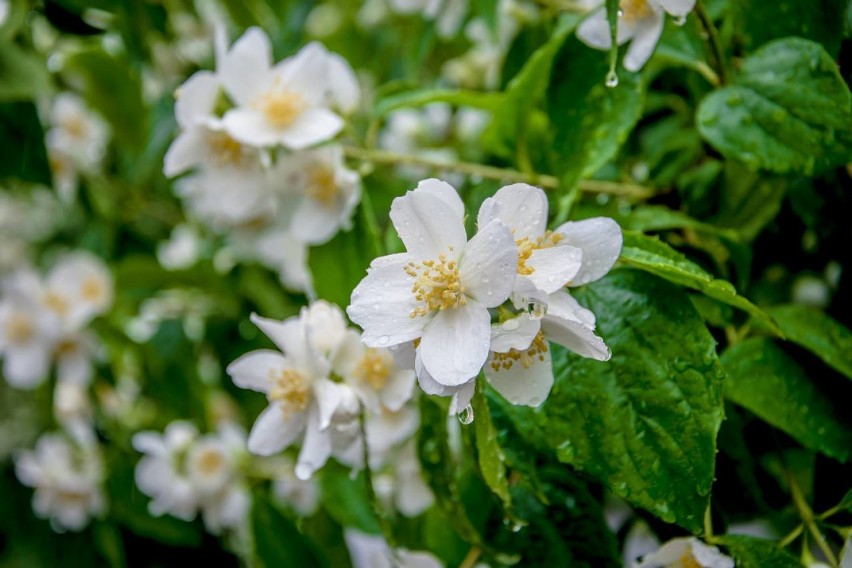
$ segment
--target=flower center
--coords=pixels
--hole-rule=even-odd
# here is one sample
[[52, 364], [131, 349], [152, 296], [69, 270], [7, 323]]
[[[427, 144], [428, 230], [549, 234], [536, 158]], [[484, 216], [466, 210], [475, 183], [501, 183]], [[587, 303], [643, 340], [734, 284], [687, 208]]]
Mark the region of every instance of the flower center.
[[86, 135], [87, 128], [84, 120], [77, 116], [71, 117], [65, 120], [63, 125], [66, 130], [72, 137], [78, 138], [82, 138]]
[[212, 154], [213, 160], [219, 164], [237, 166], [243, 163], [245, 158], [245, 154], [243, 145], [225, 133], [219, 132], [210, 132], [207, 137], [207, 141]]
[[308, 181], [306, 192], [307, 196], [317, 201], [326, 207], [330, 207], [334, 205], [337, 199], [339, 192], [335, 179], [334, 172], [329, 168], [321, 166], [316, 166], [309, 169], [307, 176]]
[[102, 281], [96, 277], [92, 276], [85, 280], [81, 288], [81, 294], [83, 299], [92, 302], [97, 302], [103, 299], [105, 295], [105, 287]]
[[544, 236], [532, 239], [528, 236], [515, 241], [519, 251], [517, 274], [528, 276], [532, 274], [536, 270], [532, 267], [527, 265], [527, 262], [535, 250], [553, 247], [565, 237], [560, 233], [554, 233], [548, 230]]
[[287, 91], [269, 92], [261, 98], [260, 105], [261, 110], [272, 125], [276, 127], [283, 128], [291, 125], [304, 109], [304, 101], [300, 95]]
[[390, 375], [390, 366], [385, 356], [380, 352], [375, 349], [368, 348], [364, 356], [355, 370], [354, 373], [356, 377], [370, 385], [373, 389], [378, 390], [382, 389], [385, 385]]
[[20, 313], [13, 313], [7, 323], [6, 334], [9, 341], [13, 343], [25, 343], [34, 337], [34, 327], [31, 320], [27, 315]]
[[634, 22], [645, 18], [652, 15], [653, 11], [646, 0], [621, 0], [619, 7], [619, 16], [626, 22]]
[[225, 458], [220, 452], [208, 449], [202, 452], [198, 459], [198, 470], [205, 475], [214, 475], [221, 469], [225, 462]]
[[58, 343], [55, 349], [55, 354], [59, 357], [72, 354], [78, 350], [78, 343], [71, 339], [65, 339]]
[[701, 564], [696, 560], [691, 550], [687, 550], [684, 555], [680, 559], [680, 563], [683, 568], [703, 568]]
[[[411, 311], [410, 318], [423, 316], [432, 311], [457, 308], [466, 304], [466, 297], [463, 286], [460, 280], [457, 261], [447, 259], [446, 255], [442, 253], [437, 260], [425, 260], [419, 264], [412, 262], [408, 263], [404, 268], [407, 274], [416, 280], [411, 290], [417, 301], [424, 303]], [[454, 251], [451, 246], [450, 252]]]
[[273, 372], [273, 385], [269, 393], [270, 400], [279, 402], [285, 412], [292, 411], [303, 411], [307, 406], [309, 398], [309, 389], [304, 376], [297, 371], [290, 369], [285, 369], [276, 376]]
[[61, 295], [54, 292], [47, 292], [44, 296], [43, 300], [45, 305], [51, 310], [62, 316], [66, 315], [70, 308], [69, 303], [66, 298]]
[[494, 352], [491, 366], [494, 371], [498, 371], [512, 368], [516, 362], [520, 362], [524, 369], [528, 369], [534, 363], [535, 359], [544, 362], [544, 355], [548, 350], [548, 345], [545, 339], [542, 331], [539, 331], [533, 340], [529, 348], [522, 351], [511, 349], [507, 352], [503, 353]]

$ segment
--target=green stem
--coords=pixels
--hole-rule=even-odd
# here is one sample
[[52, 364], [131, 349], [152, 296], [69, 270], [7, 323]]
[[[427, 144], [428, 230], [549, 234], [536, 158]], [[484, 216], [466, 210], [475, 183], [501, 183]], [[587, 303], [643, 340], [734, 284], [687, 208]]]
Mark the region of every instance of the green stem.
[[730, 76], [727, 59], [719, 35], [718, 31], [707, 9], [702, 0], [698, 0], [695, 7], [695, 11], [700, 22], [707, 34], [707, 41], [715, 61], [718, 78], [718, 84], [723, 85], [729, 83]]
[[[449, 163], [416, 155], [400, 154], [383, 150], [362, 148], [353, 146], [344, 146], [344, 152], [347, 157], [358, 160], [388, 164], [421, 166], [431, 169], [453, 171], [469, 175], [506, 182], [519, 183], [527, 183], [546, 189], [556, 189], [560, 186], [558, 177], [533, 173], [525, 173], [515, 170], [467, 162], [453, 162]], [[617, 195], [637, 199], [646, 199], [656, 194], [652, 188], [638, 185], [596, 180], [583, 180], [578, 183], [580, 190], [587, 193]]]
[[785, 548], [801, 535], [804, 530], [805, 526], [804, 524], [800, 524], [781, 540], [778, 544], [779, 548]]
[[839, 565], [837, 559], [815, 522], [815, 518], [813, 512], [807, 502], [793, 475], [788, 472], [787, 475], [790, 485], [792, 498], [801, 518], [808, 529], [814, 540], [825, 556], [826, 559], [831, 566], [836, 568]]
[[714, 533], [713, 528], [711, 507], [708, 502], [708, 506], [705, 511], [704, 520], [704, 524], [705, 540], [710, 543], [714, 538]]

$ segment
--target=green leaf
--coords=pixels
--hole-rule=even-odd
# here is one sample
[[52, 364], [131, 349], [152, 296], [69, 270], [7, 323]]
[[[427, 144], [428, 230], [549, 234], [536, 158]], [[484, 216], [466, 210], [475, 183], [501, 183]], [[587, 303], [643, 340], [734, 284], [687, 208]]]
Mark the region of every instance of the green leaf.
[[798, 0], [739, 0], [731, 4], [736, 10], [736, 22], [742, 23], [743, 31], [742, 36], [747, 48], [751, 49], [772, 40], [789, 36], [800, 37], [822, 43], [828, 53], [834, 56], [838, 53], [844, 30], [843, 13], [848, 4], [848, 0], [813, 0], [809, 2], [802, 2]]
[[620, 219], [620, 223], [624, 229], [635, 231], [656, 231], [673, 229], [688, 228], [724, 237], [730, 240], [738, 241], [740, 237], [737, 231], [717, 226], [697, 220], [682, 212], [668, 207], [655, 205], [637, 206], [627, 215]]
[[770, 316], [746, 299], [738, 295], [733, 285], [727, 281], [716, 279], [696, 264], [687, 259], [684, 255], [673, 249], [658, 238], [625, 231], [622, 251], [620, 260], [626, 264], [654, 274], [675, 283], [698, 291], [712, 298], [740, 309], [761, 321], [775, 333], [780, 335], [780, 331]]
[[45, 64], [42, 59], [10, 42], [2, 41], [0, 45], [0, 102], [28, 100], [48, 92], [50, 88], [50, 78]]
[[575, 293], [578, 300], [596, 314], [600, 333], [613, 352], [610, 362], [583, 359], [553, 344], [553, 362], [556, 381], [548, 400], [537, 410], [515, 408], [513, 421], [536, 446], [545, 440], [560, 459], [600, 479], [618, 495], [666, 520], [696, 531], [700, 530], [714, 474], [715, 441], [723, 416], [722, 383], [724, 373], [716, 355], [715, 342], [684, 292], [664, 281], [638, 271], [619, 270]]
[[252, 508], [251, 519], [251, 525], [254, 536], [255, 550], [261, 565], [267, 568], [275, 568], [285, 566], [327, 566], [326, 560], [314, 543], [310, 541], [297, 530], [296, 526], [265, 498], [256, 494]]
[[759, 168], [781, 173], [804, 173], [809, 175], [843, 163], [847, 160], [852, 147], [852, 95], [839, 73], [836, 63], [820, 45], [800, 38], [787, 38], [769, 43], [746, 59], [735, 84], [712, 92], [700, 104], [696, 118], [699, 130], [706, 140], [726, 157], [740, 160], [753, 169]]
[[44, 142], [44, 134], [34, 104], [29, 102], [0, 104], [0, 130], [5, 134], [0, 142], [0, 179], [13, 178], [51, 185], [51, 174]]
[[548, 114], [555, 133], [553, 145], [555, 170], [562, 179], [565, 187], [570, 187], [578, 180], [592, 175], [614, 157], [641, 116], [645, 95], [645, 84], [640, 75], [622, 70], [619, 74], [620, 84], [615, 88], [609, 88], [604, 84], [608, 68], [605, 58], [601, 53], [582, 44], [574, 37], [570, 37], [565, 42], [553, 65], [547, 95]]
[[149, 113], [142, 97], [141, 81], [127, 63], [118, 60], [100, 51], [83, 51], [70, 56], [66, 60], [62, 70], [63, 75], [70, 84], [74, 85], [82, 92], [90, 106], [100, 112], [112, 126], [112, 134], [118, 143], [137, 153], [144, 148], [149, 133]]
[[504, 462], [506, 458], [497, 440], [497, 433], [492, 421], [485, 392], [485, 381], [477, 379], [475, 395], [473, 399], [474, 423], [475, 438], [479, 468], [483, 478], [488, 486], [501, 500], [507, 510], [511, 508], [511, 500]]
[[320, 477], [322, 501], [325, 509], [334, 520], [342, 526], [353, 527], [363, 532], [377, 534], [381, 532], [369, 501], [363, 473], [353, 480], [344, 468], [329, 464], [323, 470]]
[[767, 311], [778, 324], [787, 339], [807, 349], [819, 357], [827, 364], [852, 380], [852, 331], [824, 313], [817, 309], [801, 305], [784, 305], [771, 308]]
[[727, 548], [729, 553], [734, 559], [738, 568], [801, 568], [802, 564], [795, 557], [780, 549], [773, 541], [744, 536], [725, 535], [716, 539], [713, 543], [718, 543]]
[[390, 95], [377, 101], [373, 109], [373, 116], [382, 117], [395, 110], [403, 108], [419, 107], [436, 102], [443, 102], [459, 106], [468, 106], [485, 110], [494, 111], [499, 109], [502, 97], [499, 93], [480, 92], [464, 90], [436, 89], [428, 89], [424, 90], [410, 91]]
[[781, 349], [768, 340], [761, 338], [752, 338], [730, 347], [722, 356], [722, 362], [728, 375], [725, 391], [726, 398], [752, 412], [768, 423], [785, 432], [805, 446], [845, 462], [852, 451], [852, 431], [830, 399], [821, 394], [802, 368]]

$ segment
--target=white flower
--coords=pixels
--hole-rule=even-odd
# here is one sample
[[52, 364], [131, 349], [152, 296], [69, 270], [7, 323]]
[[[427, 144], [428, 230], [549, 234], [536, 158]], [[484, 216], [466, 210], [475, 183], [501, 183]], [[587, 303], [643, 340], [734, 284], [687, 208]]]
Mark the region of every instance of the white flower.
[[404, 549], [392, 550], [381, 536], [371, 535], [352, 529], [346, 529], [344, 535], [354, 568], [443, 568], [444, 564], [436, 557], [430, 553], [421, 551], [411, 551]]
[[278, 175], [286, 180], [287, 191], [294, 201], [289, 226], [291, 234], [298, 240], [307, 244], [321, 244], [328, 241], [340, 228], [349, 228], [353, 211], [360, 200], [361, 190], [361, 182], [359, 174], [345, 167], [342, 148], [338, 145], [331, 145], [294, 153], [280, 160]]
[[388, 472], [377, 474], [374, 481], [376, 493], [385, 502], [393, 505], [401, 514], [407, 517], [415, 517], [421, 514], [431, 507], [434, 502], [434, 495], [422, 476], [421, 466], [417, 455], [415, 442], [413, 440], [403, 446], [393, 457]]
[[424, 19], [434, 21], [438, 35], [443, 38], [450, 38], [456, 35], [460, 28], [468, 11], [468, 0], [389, 0], [391, 10], [397, 13], [404, 14], [420, 13]]
[[251, 319], [281, 350], [284, 354], [269, 350], [257, 350], [244, 355], [229, 365], [227, 371], [237, 386], [265, 393], [270, 404], [258, 418], [249, 436], [248, 445], [250, 452], [261, 455], [269, 455], [279, 452], [293, 443], [304, 433], [301, 450], [296, 468], [296, 474], [301, 479], [307, 479], [326, 462], [331, 452], [331, 439], [328, 429], [334, 414], [344, 395], [340, 386], [329, 379], [330, 364], [311, 344], [311, 337], [314, 331], [308, 324], [304, 308], [300, 317], [293, 317], [280, 322], [252, 315]]
[[721, 553], [717, 547], [709, 546], [694, 537], [672, 539], [666, 543], [656, 552], [645, 556], [642, 561], [634, 564], [634, 568], [734, 568], [735, 565], [733, 559]]
[[10, 0], [0, 0], [0, 26], [4, 25], [7, 19], [10, 12]]
[[[334, 71], [339, 70], [339, 60], [331, 64], [328, 52], [319, 43], [310, 43], [295, 55], [273, 66], [271, 45], [267, 36], [257, 28], [252, 28], [232, 46], [231, 56], [219, 68], [219, 76], [226, 91], [237, 106], [224, 113], [223, 122], [225, 130], [238, 141], [255, 146], [272, 146], [280, 144], [291, 150], [303, 149], [330, 139], [343, 128], [343, 120], [328, 108], [331, 98], [330, 93], [336, 90]], [[351, 83], [343, 87], [352, 89]]]
[[38, 517], [50, 520], [52, 528], [59, 533], [67, 530], [78, 531], [84, 528], [92, 517], [96, 517], [105, 512], [106, 504], [101, 485], [103, 478], [101, 458], [96, 447], [91, 445], [73, 446], [62, 436], [56, 433], [43, 435], [38, 441], [34, 450], [20, 453], [16, 458], [16, 474], [21, 483], [34, 488], [33, 509]]
[[169, 424], [163, 434], [151, 431], [140, 432], [134, 435], [132, 441], [134, 449], [146, 455], [137, 463], [135, 474], [136, 483], [142, 492], [152, 498], [148, 508], [152, 515], [157, 516], [169, 514], [187, 521], [194, 519], [198, 509], [198, 495], [194, 488], [195, 483], [183, 466], [184, 457], [198, 437], [198, 432], [193, 424], [183, 421], [176, 421]]
[[261, 262], [271, 268], [279, 271], [279, 278], [284, 286], [289, 289], [303, 292], [309, 297], [315, 297], [312, 275], [308, 266], [308, 249], [306, 245], [294, 238], [287, 228], [274, 226], [254, 236], [253, 254]]
[[93, 427], [93, 409], [88, 390], [79, 383], [66, 380], [59, 380], [55, 386], [53, 400], [54, 415], [57, 421], [73, 438], [81, 443], [93, 442], [95, 439]]
[[175, 188], [177, 194], [185, 201], [188, 208], [192, 213], [203, 220], [215, 230], [225, 230], [241, 226], [267, 222], [278, 214], [278, 204], [269, 172], [258, 163], [242, 168], [204, 168], [177, 181]]
[[191, 225], [182, 224], [174, 227], [169, 239], [158, 244], [157, 251], [157, 257], [161, 265], [168, 270], [177, 270], [189, 268], [197, 262], [200, 255], [202, 244], [200, 235]]
[[425, 369], [438, 384], [448, 387], [460, 387], [472, 382], [489, 355], [491, 318], [488, 309], [501, 305], [511, 293], [518, 257], [518, 252], [510, 231], [502, 221], [496, 220], [479, 228], [478, 233], [468, 242], [463, 222], [464, 206], [454, 188], [444, 182], [432, 179], [421, 182], [416, 189], [393, 201], [390, 216], [408, 252], [379, 258], [373, 261], [367, 275], [352, 293], [351, 304], [347, 310], [349, 317], [365, 331], [361, 339], [370, 347], [388, 347], [419, 339], [417, 353]]
[[312, 516], [318, 510], [320, 499], [320, 488], [316, 480], [312, 478], [305, 480], [300, 479], [295, 475], [292, 463], [287, 459], [273, 484], [273, 494], [277, 500], [290, 507], [302, 517]]
[[48, 147], [59, 149], [65, 154], [71, 157], [76, 167], [85, 171], [90, 171], [100, 163], [104, 155], [108, 136], [108, 131], [104, 122], [88, 108], [78, 96], [69, 92], [63, 92], [56, 96], [51, 109], [50, 120], [51, 127], [46, 134], [46, 142]]
[[[631, 44], [624, 58], [623, 64], [628, 71], [635, 72], [640, 70], [652, 55], [662, 33], [664, 22], [664, 12], [678, 18], [683, 18], [694, 8], [695, 0], [620, 0], [617, 39], [618, 46], [631, 40]], [[605, 9], [601, 8], [581, 23], [577, 30], [578, 38], [591, 47], [607, 51], [611, 46], [611, 35]]]
[[312, 347], [325, 358], [331, 360], [343, 342], [347, 332], [347, 324], [342, 310], [336, 305], [323, 300], [318, 300], [310, 303], [304, 310], [302, 314], [306, 324], [311, 330], [310, 342]]

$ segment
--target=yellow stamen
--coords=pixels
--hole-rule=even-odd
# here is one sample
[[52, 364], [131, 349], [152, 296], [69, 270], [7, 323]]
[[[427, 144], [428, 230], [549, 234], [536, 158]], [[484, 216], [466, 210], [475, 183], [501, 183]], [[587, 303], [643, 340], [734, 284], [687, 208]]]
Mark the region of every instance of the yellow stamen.
[[[415, 279], [412, 289], [415, 299], [423, 304], [412, 310], [409, 317], [425, 316], [428, 312], [457, 308], [466, 305], [466, 297], [464, 288], [460, 280], [457, 261], [448, 259], [446, 255], [441, 253], [436, 260], [425, 260], [418, 264], [410, 261], [404, 268], [405, 272], [411, 277]], [[449, 253], [453, 252], [452, 246]]]
[[308, 170], [307, 175], [308, 182], [306, 192], [307, 196], [319, 202], [326, 207], [330, 207], [334, 205], [339, 194], [339, 190], [335, 178], [334, 171], [328, 167], [320, 166], [314, 166]]
[[55, 352], [56, 356], [60, 357], [66, 355], [72, 354], [77, 350], [79, 345], [76, 341], [67, 339], [66, 340], [60, 341], [55, 348]]
[[19, 313], [13, 313], [7, 323], [6, 331], [6, 335], [9, 341], [13, 343], [25, 343], [34, 337], [34, 327], [30, 317], [25, 314]]
[[279, 128], [283, 128], [291, 125], [302, 112], [305, 107], [304, 101], [300, 95], [287, 91], [269, 92], [261, 98], [259, 107], [272, 125]]
[[83, 282], [81, 289], [81, 295], [83, 299], [92, 302], [97, 302], [103, 299], [106, 291], [105, 286], [102, 280], [95, 276], [91, 276]]
[[273, 371], [273, 385], [269, 393], [269, 400], [280, 402], [283, 412], [298, 411], [302, 411], [307, 407], [309, 400], [309, 389], [306, 381], [303, 375], [292, 369], [285, 369], [276, 375]]
[[533, 239], [527, 236], [515, 241], [519, 251], [517, 272], [521, 275], [531, 275], [536, 270], [532, 267], [527, 265], [527, 262], [535, 250], [543, 249], [553, 247], [565, 237], [560, 233], [554, 233], [548, 230], [544, 236]]
[[544, 336], [542, 331], [539, 331], [533, 340], [529, 348], [523, 351], [512, 349], [504, 353], [494, 353], [491, 366], [494, 371], [499, 371], [505, 369], [510, 369], [517, 361], [526, 369], [530, 368], [537, 358], [542, 363], [545, 359], [545, 353], [548, 352], [548, 344]]
[[47, 292], [44, 296], [43, 301], [48, 308], [60, 315], [66, 315], [70, 308], [68, 300], [61, 295], [54, 292]]
[[634, 22], [645, 18], [653, 14], [653, 11], [646, 0], [621, 0], [619, 7], [620, 7], [619, 14], [625, 22]]
[[208, 449], [202, 452], [198, 459], [198, 467], [201, 472], [205, 474], [213, 474], [220, 470], [225, 461], [225, 459], [219, 451]]
[[368, 348], [364, 356], [356, 368], [354, 372], [356, 378], [369, 384], [373, 389], [378, 390], [382, 389], [385, 385], [390, 375], [391, 367], [389, 360], [390, 356], [375, 349]]
[[702, 568], [702, 566], [695, 558], [691, 550], [687, 550], [680, 560], [682, 568]]
[[82, 138], [85, 136], [87, 128], [85, 122], [77, 116], [65, 119], [63, 126], [69, 134], [76, 138]]
[[228, 135], [223, 132], [210, 132], [207, 136], [207, 142], [211, 152], [213, 160], [220, 165], [226, 165], [237, 166], [243, 163], [246, 157], [246, 154], [244, 146]]

